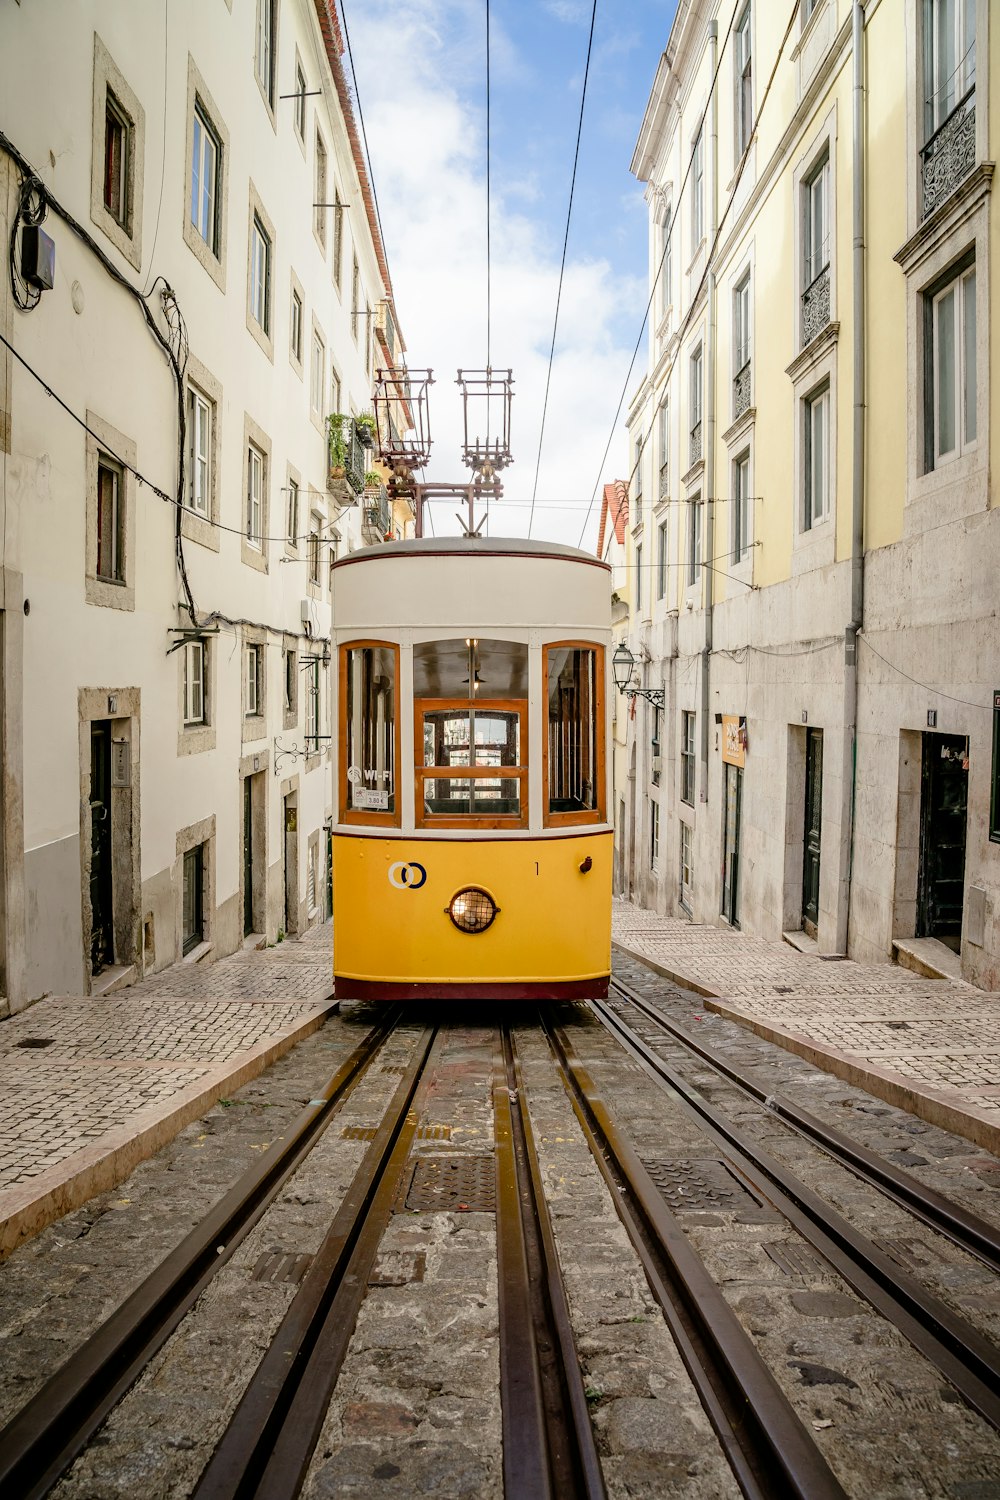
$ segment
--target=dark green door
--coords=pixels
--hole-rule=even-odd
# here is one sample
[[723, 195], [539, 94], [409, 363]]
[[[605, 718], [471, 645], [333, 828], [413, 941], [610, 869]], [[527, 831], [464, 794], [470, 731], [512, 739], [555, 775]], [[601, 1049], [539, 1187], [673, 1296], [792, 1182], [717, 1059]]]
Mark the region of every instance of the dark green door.
[[957, 950], [960, 944], [963, 911], [968, 789], [968, 742], [966, 737], [940, 734], [924, 734], [923, 741], [921, 796], [921, 830], [917, 936], [935, 937]]
[[823, 740], [822, 730], [810, 729], [806, 733], [806, 762], [802, 905], [802, 925], [805, 932], [815, 939], [817, 930], [820, 872], [822, 805]]
[[92, 722], [90, 796], [91, 840], [90, 895], [92, 919], [91, 938], [91, 969], [95, 976], [114, 961], [112, 859], [111, 786], [111, 723], [107, 720]]
[[743, 769], [728, 763], [724, 765], [725, 777], [724, 865], [723, 870], [722, 914], [731, 925], [739, 927], [740, 834]]
[[243, 865], [244, 887], [243, 915], [244, 919], [244, 936], [248, 935], [254, 931], [253, 895], [253, 836], [252, 811], [252, 778], [248, 775], [244, 778], [243, 819]]

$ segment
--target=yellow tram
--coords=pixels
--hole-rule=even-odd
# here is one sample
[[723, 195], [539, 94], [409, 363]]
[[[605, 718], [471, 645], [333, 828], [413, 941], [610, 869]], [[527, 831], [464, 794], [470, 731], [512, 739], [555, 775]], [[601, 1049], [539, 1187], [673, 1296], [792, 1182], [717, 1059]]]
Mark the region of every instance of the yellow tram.
[[518, 540], [422, 538], [349, 553], [334, 564], [333, 612], [335, 713], [333, 866], [334, 972], [337, 997], [364, 999], [574, 999], [606, 996], [610, 966], [612, 843], [607, 677], [611, 603], [608, 567], [593, 556], [566, 546]]

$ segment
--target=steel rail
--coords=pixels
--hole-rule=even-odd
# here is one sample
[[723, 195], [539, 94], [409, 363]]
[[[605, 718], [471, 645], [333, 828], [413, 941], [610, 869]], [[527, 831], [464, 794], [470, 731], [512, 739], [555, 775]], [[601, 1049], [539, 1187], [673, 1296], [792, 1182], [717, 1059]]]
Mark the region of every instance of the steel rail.
[[555, 1241], [548, 1213], [518, 1053], [510, 1024], [503, 1024], [494, 1069], [493, 1099], [496, 1143], [497, 1237], [504, 1492], [514, 1500], [606, 1500], [606, 1490], [593, 1432]]
[[635, 1150], [613, 1122], [591, 1076], [577, 1056], [565, 1029], [546, 1019], [542, 1022], [561, 1076], [595, 1160], [609, 1187], [619, 1215], [633, 1244], [737, 1483], [749, 1500], [772, 1500], [775, 1494], [807, 1500], [845, 1500], [845, 1492], [647, 1172]]
[[602, 1002], [592, 1002], [594, 1012], [660, 1086], [668, 1088], [688, 1113], [698, 1119], [706, 1135], [726, 1154], [729, 1164], [806, 1239], [856, 1292], [890, 1322], [924, 1355], [984, 1419], [1000, 1431], [1000, 1349], [908, 1274], [792, 1172], [747, 1137], [709, 1103]]
[[372, 1062], [398, 1022], [398, 1008], [374, 1028], [291, 1125], [129, 1297], [48, 1380], [0, 1432], [0, 1494], [35, 1500], [49, 1493], [108, 1415], [266, 1210], [284, 1183], [297, 1169]]
[[426, 1085], [426, 1067], [438, 1027], [426, 1026], [369, 1148], [300, 1287], [193, 1492], [193, 1500], [242, 1500], [253, 1495], [258, 1500], [288, 1500], [299, 1495], [367, 1288], [370, 1272], [410, 1155], [417, 1128], [417, 1101]]
[[662, 1013], [616, 975], [610, 983], [641, 1014], [764, 1106], [773, 1114], [937, 1231], [1000, 1275], [1000, 1229], [938, 1192], [919, 1183], [913, 1176], [782, 1095], [772, 1094]]

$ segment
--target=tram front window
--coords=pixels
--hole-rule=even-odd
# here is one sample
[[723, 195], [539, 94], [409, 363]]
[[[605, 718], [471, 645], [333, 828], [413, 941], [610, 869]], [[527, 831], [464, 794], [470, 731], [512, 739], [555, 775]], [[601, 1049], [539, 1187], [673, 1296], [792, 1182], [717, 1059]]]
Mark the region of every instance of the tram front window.
[[470, 638], [419, 644], [414, 649], [414, 684], [418, 754], [422, 755], [417, 767], [417, 809], [420, 822], [509, 819], [520, 825], [526, 818], [526, 767], [522, 761], [525, 727], [527, 683], [527, 648], [524, 644]]
[[395, 782], [397, 647], [367, 645], [346, 649], [343, 655], [343, 695], [346, 711], [346, 784], [344, 802], [349, 813], [396, 815], [396, 786]]
[[602, 688], [601, 684], [602, 654], [599, 649], [567, 645], [553, 645], [545, 649], [547, 716], [547, 819], [557, 821], [593, 821], [600, 811], [601, 770], [600, 739], [597, 726], [601, 721]]

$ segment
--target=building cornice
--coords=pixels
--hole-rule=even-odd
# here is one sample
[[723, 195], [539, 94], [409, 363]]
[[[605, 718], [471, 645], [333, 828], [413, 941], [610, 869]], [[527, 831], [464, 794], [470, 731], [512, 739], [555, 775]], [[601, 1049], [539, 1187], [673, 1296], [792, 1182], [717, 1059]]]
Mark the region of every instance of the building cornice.
[[795, 383], [832, 349], [836, 347], [839, 337], [840, 321], [833, 321], [828, 324], [799, 354], [785, 369], [785, 372]]
[[995, 163], [990, 160], [980, 163], [942, 204], [927, 217], [892, 257], [906, 275], [910, 275], [937, 246], [940, 240], [959, 227], [962, 222], [973, 214], [991, 192]]

